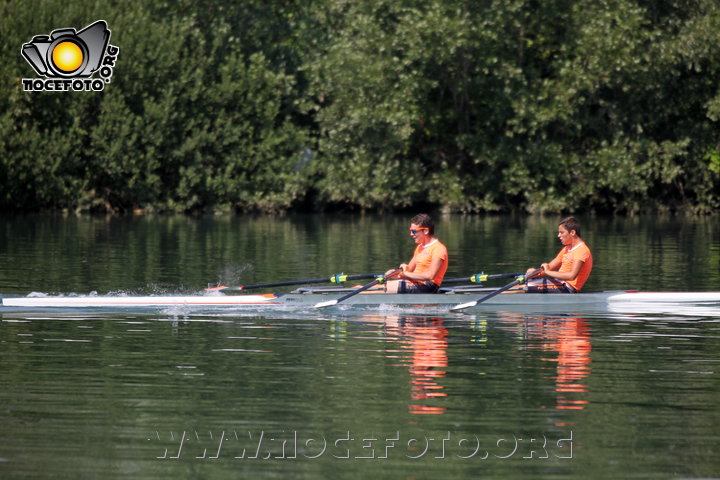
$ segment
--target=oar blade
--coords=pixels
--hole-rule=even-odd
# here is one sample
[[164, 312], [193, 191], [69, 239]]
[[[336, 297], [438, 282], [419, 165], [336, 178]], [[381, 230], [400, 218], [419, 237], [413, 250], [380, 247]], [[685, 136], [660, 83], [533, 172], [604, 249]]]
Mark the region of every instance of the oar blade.
[[320, 302], [314, 305], [313, 308], [318, 309], [330, 307], [336, 305], [338, 302], [337, 298], [332, 300], [326, 301], [324, 302]]
[[217, 285], [219, 286], [212, 287], [208, 287], [203, 290], [210, 292], [214, 291], [218, 291], [222, 292], [228, 289], [228, 287], [227, 286]]
[[460, 311], [476, 306], [478, 303], [478, 301], [470, 301], [472, 302], [467, 302], [462, 304], [456, 305], [450, 308], [450, 311]]

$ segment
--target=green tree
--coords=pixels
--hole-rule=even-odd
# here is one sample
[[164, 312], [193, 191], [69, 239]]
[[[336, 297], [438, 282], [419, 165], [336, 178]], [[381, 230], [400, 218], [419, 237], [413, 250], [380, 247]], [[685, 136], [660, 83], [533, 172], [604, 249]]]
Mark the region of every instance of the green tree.
[[[495, 211], [561, 212], [566, 210], [634, 213], [650, 209], [714, 212], [720, 205], [717, 154], [720, 149], [720, 7], [715, 0], [623, 0], [534, 2], [527, 0], [367, 0], [193, 1], [129, 0], [123, 3], [38, 1], [30, 9], [25, 2], [9, 0], [0, 4], [0, 55], [6, 74], [0, 77], [0, 209], [65, 209], [119, 211], [140, 208], [186, 211], [220, 209], [277, 211], [309, 206], [388, 210], [422, 206], [462, 212]], [[60, 27], [82, 27], [98, 19], [107, 19], [120, 54], [111, 83], [100, 93], [22, 92], [20, 79], [34, 74], [19, 53], [22, 43]]]
[[325, 199], [368, 207], [404, 206], [424, 199], [451, 210], [469, 211], [511, 209], [534, 211], [590, 210], [632, 212], [657, 206], [659, 198], [664, 207], [708, 211], [718, 207], [718, 177], [707, 167], [706, 154], [718, 141], [714, 120], [717, 70], [717, 39], [717, 7], [713, 2], [700, 0], [683, 7], [618, 0], [598, 2], [530, 2], [519, 0], [478, 2], [328, 2], [328, 19], [321, 23], [332, 26], [322, 39], [310, 65], [311, 89], [320, 133], [320, 190]]
[[[60, 1], [43, 1], [37, 17], [21, 13], [28, 8], [16, 1], [4, 4], [4, 19], [21, 18], [23, 27], [13, 26], [9, 42], [19, 46], [37, 34], [72, 25], [78, 28], [100, 18], [107, 19], [112, 31], [111, 43], [120, 46], [120, 54], [111, 83], [100, 93], [24, 93], [18, 87], [19, 73], [14, 84], [2, 88], [0, 132], [6, 133], [0, 141], [0, 171], [4, 172], [3, 206], [30, 209], [59, 207], [116, 211], [139, 207], [181, 210], [228, 208], [271, 210], [286, 209], [303, 198], [308, 180], [301, 157], [308, 141], [303, 129], [292, 122], [293, 112], [289, 110], [295, 79], [271, 63], [262, 52], [242, 53], [230, 24], [221, 19], [216, 22], [198, 7], [177, 3], [170, 15], [162, 15], [162, 2], [127, 2], [121, 6], [111, 6], [62, 9]], [[18, 55], [8, 62], [29, 77], [28, 67]], [[52, 10], [65, 12], [61, 17], [45, 15]]]

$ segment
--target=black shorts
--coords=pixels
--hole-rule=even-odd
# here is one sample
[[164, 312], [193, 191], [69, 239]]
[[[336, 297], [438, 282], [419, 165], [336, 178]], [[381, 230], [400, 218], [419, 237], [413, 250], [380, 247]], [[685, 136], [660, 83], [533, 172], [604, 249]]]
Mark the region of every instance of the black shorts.
[[435, 293], [439, 290], [439, 286], [430, 281], [423, 282], [419, 283], [406, 280], [400, 280], [398, 283], [398, 293], [402, 294], [423, 293]]
[[565, 282], [549, 277], [544, 277], [537, 279], [533, 279], [528, 282], [525, 288], [526, 293], [576, 293], [576, 290], [571, 286]]

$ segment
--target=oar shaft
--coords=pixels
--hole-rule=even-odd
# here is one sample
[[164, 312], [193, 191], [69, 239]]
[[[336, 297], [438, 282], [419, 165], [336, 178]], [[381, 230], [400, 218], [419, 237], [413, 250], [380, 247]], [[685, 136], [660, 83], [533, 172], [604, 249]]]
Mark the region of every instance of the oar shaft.
[[377, 278], [371, 282], [344, 295], [336, 299], [324, 302], [321, 302], [314, 305], [314, 308], [322, 308], [329, 307], [335, 305], [374, 286], [392, 277], [403, 270], [401, 268], [397, 268], [386, 274]]
[[371, 282], [340, 297], [336, 299], [336, 303], [342, 302], [342, 301], [355, 295], [371, 288], [379, 283], [379, 282], [385, 278], [379, 278]]
[[[246, 290], [309, 284], [316, 283], [342, 283], [346, 281], [374, 278], [381, 276], [381, 274], [373, 273], [365, 274], [347, 275], [341, 274], [333, 275], [329, 277], [325, 277], [277, 282], [244, 285], [228, 287], [216, 287], [212, 289], [222, 292], [230, 292]], [[481, 283], [488, 280], [516, 277], [523, 273], [504, 273], [487, 275], [483, 273], [479, 273], [464, 277], [445, 279], [443, 283], [457, 283], [469, 281], [475, 283]]]
[[350, 275], [338, 274], [330, 277], [326, 277], [309, 279], [297, 280], [278, 282], [257, 284], [224, 288], [219, 290], [222, 292], [225, 291], [233, 291], [255, 289], [267, 288], [285, 286], [299, 285], [315, 283], [327, 283], [325, 282], [341, 283], [348, 280], [364, 279], [377, 277], [379, 274], [362, 274]]
[[521, 283], [525, 282], [525, 281], [534, 277], [539, 273], [543, 271], [543, 268], [538, 268], [529, 274], [524, 276], [519, 277], [512, 282], [498, 289], [476, 301], [473, 301], [454, 306], [449, 310], [453, 311], [457, 311], [472, 307], [484, 302], [495, 296], [500, 294]]
[[480, 299], [476, 302], [477, 304], [482, 303], [487, 300], [510, 289], [511, 288], [523, 282], [525, 279], [518, 279], [500, 288]]
[[245, 290], [284, 286], [299, 285], [313, 283], [322, 283], [331, 281], [326, 277], [321, 278], [311, 279], [289, 281], [268, 283], [257, 284], [241, 286], [237, 287], [229, 287], [229, 289], [241, 289]]
[[481, 283], [490, 280], [517, 277], [525, 274], [521, 272], [514, 272], [512, 273], [486, 274], [482, 273], [474, 274], [469, 276], [453, 278], [448, 278], [443, 280], [443, 283], [454, 283], [465, 282], [469, 281], [473, 283]]

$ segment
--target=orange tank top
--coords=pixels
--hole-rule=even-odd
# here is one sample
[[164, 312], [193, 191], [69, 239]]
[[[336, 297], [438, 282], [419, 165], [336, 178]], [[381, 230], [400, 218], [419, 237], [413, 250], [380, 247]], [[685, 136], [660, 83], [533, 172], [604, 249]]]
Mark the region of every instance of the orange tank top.
[[428, 271], [434, 258], [440, 258], [443, 260], [442, 265], [433, 279], [431, 281], [439, 287], [442, 283], [443, 279], [448, 267], [448, 255], [447, 248], [438, 240], [436, 239], [429, 244], [424, 246], [418, 245], [414, 252], [413, 260], [415, 260], [416, 264], [414, 271], [420, 273]]
[[563, 248], [555, 258], [562, 262], [558, 272], [567, 272], [572, 270], [574, 262], [579, 261], [584, 262], [582, 267], [577, 277], [572, 280], [566, 282], [579, 292], [587, 280], [592, 270], [593, 262], [591, 251], [584, 242], [571, 249], [567, 247]]

